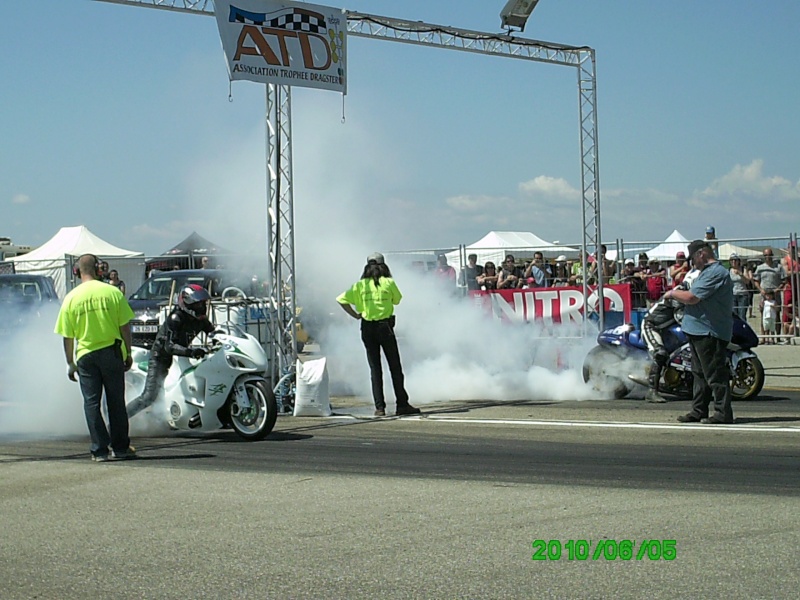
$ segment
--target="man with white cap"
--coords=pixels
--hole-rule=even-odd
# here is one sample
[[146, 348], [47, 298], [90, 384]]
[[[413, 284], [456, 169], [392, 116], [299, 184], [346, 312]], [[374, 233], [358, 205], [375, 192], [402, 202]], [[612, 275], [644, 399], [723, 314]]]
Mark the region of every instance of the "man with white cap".
[[567, 262], [567, 259], [565, 255], [559, 255], [556, 259], [552, 282], [552, 286], [559, 287], [568, 285], [570, 275]]
[[409, 404], [409, 398], [404, 386], [404, 378], [397, 341], [394, 332], [395, 318], [393, 314], [394, 306], [400, 303], [402, 296], [381, 253], [377, 252], [369, 255], [360, 280], [337, 297], [337, 301], [345, 312], [355, 319], [361, 321], [361, 336], [366, 352], [370, 368], [372, 393], [375, 405], [375, 416], [385, 416], [386, 405], [384, 396], [381, 354], [382, 349], [388, 363], [397, 404], [397, 416], [419, 414], [421, 410]]
[[747, 267], [742, 265], [742, 259], [735, 253], [731, 253], [729, 257], [729, 271], [733, 285], [734, 305], [734, 313], [741, 319], [746, 321], [750, 300], [750, 285], [753, 280], [751, 271]]

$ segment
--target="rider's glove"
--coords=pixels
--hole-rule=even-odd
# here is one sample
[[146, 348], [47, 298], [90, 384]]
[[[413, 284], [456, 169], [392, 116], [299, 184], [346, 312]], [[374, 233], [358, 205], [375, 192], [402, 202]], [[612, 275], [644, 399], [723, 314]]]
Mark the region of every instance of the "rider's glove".
[[190, 351], [191, 355], [190, 353], [191, 358], [197, 359], [201, 359], [206, 356], [206, 350], [202, 348], [192, 348]]

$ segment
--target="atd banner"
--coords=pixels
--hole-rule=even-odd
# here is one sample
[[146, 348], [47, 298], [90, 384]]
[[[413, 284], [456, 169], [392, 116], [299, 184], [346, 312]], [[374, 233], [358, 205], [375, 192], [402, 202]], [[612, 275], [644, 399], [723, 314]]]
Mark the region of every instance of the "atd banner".
[[[558, 287], [556, 288], [544, 288], [480, 291], [471, 292], [472, 300], [476, 305], [492, 313], [496, 317], [513, 322], [540, 321], [547, 323], [581, 323], [584, 309], [584, 299], [582, 289], [577, 287]], [[621, 312], [626, 323], [631, 321], [631, 293], [629, 284], [614, 284], [603, 286], [605, 311]], [[598, 310], [598, 296], [596, 290], [592, 287], [588, 303], [594, 310]]]
[[215, 13], [223, 47], [228, 63], [230, 80], [246, 80], [265, 83], [326, 89], [346, 93], [346, 18], [340, 9], [298, 2], [267, 0], [215, 0]]

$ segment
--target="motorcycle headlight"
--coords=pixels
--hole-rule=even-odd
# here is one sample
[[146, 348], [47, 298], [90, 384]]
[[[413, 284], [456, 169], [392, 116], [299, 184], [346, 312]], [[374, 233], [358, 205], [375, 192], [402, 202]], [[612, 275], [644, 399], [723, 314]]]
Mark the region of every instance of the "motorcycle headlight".
[[250, 371], [254, 371], [258, 370], [257, 364], [248, 357], [241, 355], [228, 354], [226, 357], [227, 362], [230, 367], [237, 370]]

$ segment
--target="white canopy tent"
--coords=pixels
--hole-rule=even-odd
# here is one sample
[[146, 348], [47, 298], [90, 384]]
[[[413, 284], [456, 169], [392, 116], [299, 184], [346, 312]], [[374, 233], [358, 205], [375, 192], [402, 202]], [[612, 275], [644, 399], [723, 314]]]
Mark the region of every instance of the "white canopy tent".
[[735, 254], [741, 258], [762, 258], [762, 251], [743, 247], [726, 242], [720, 245], [718, 249], [717, 256], [720, 260], [727, 261], [731, 254]]
[[[499, 267], [507, 254], [511, 254], [518, 258], [532, 258], [535, 251], [540, 251], [547, 257], [553, 258], [560, 254], [569, 255], [577, 257], [578, 249], [549, 242], [529, 232], [491, 231], [479, 240], [465, 247], [465, 257], [473, 253], [477, 255], [477, 263], [483, 265], [490, 260]], [[460, 250], [455, 250], [445, 255], [450, 265], [458, 267], [460, 263]]]
[[144, 253], [123, 249], [109, 243], [95, 235], [84, 226], [63, 227], [45, 244], [26, 254], [10, 258], [15, 264], [15, 271], [19, 273], [40, 274], [52, 277], [58, 295], [62, 300], [67, 291], [67, 283], [72, 277], [68, 272], [75, 258], [88, 253], [93, 254], [102, 260], [108, 261], [110, 267], [118, 270], [122, 279], [128, 277], [134, 289], [144, 277], [144, 261], [126, 261], [124, 269], [113, 264], [113, 259], [143, 257]]
[[678, 230], [674, 230], [666, 239], [665, 241], [651, 249], [645, 251], [650, 259], [656, 259], [662, 261], [675, 261], [678, 252], [684, 252], [688, 259], [688, 246], [690, 241], [681, 234]]

